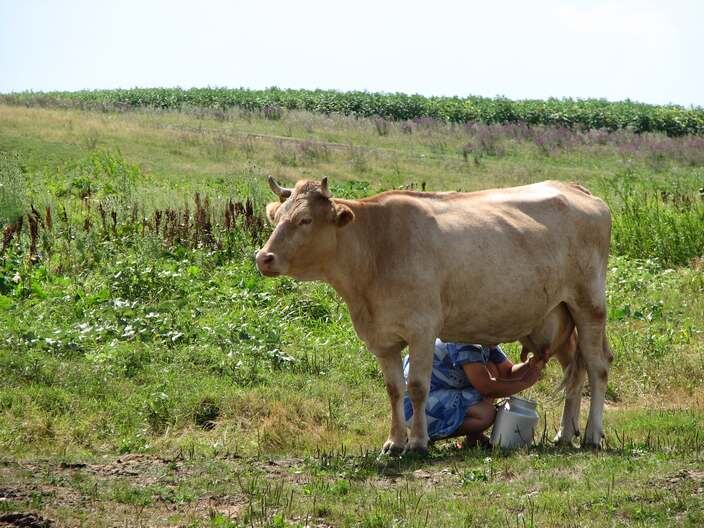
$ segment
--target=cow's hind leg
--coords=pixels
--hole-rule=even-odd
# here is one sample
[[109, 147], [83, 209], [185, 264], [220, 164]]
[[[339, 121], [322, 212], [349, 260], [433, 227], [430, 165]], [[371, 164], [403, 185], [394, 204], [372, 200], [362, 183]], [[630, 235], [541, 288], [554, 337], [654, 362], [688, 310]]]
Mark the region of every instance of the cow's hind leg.
[[399, 354], [400, 350], [395, 349], [393, 350], [381, 352], [376, 355], [383, 374], [388, 395], [391, 407], [391, 426], [389, 436], [382, 449], [382, 454], [401, 455], [405, 448], [407, 439], [403, 404], [403, 398], [405, 383], [403, 375], [402, 362]]
[[586, 372], [582, 364], [581, 357], [577, 357], [577, 336], [575, 332], [570, 336], [568, 345], [558, 352], [557, 357], [564, 371], [565, 399], [560, 428], [554, 439], [555, 443], [563, 445], [571, 445], [574, 438], [580, 436], [579, 423], [583, 384]]
[[428, 438], [427, 428], [426, 406], [432, 370], [435, 336], [430, 334], [418, 338], [409, 343], [410, 357], [410, 364], [407, 389], [413, 408], [413, 415], [410, 430], [410, 436], [407, 451], [411, 453], [427, 454]]
[[569, 306], [577, 327], [579, 353], [588, 374], [591, 399], [587, 424], [582, 443], [586, 447], [600, 447], [603, 434], [603, 412], [607, 387], [610, 353], [606, 347], [605, 330], [606, 311], [604, 302], [602, 298], [597, 302], [585, 305]]

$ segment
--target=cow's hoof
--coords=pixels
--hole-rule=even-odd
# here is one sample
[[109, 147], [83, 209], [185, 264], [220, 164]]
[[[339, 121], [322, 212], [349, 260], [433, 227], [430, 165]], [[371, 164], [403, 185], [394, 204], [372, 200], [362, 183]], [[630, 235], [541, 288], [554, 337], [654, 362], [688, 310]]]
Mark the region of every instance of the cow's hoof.
[[418, 447], [413, 448], [409, 448], [404, 452], [404, 456], [408, 458], [424, 458], [428, 457], [429, 453], [428, 448]]
[[601, 434], [596, 435], [587, 433], [583, 439], [582, 438], [581, 447], [582, 449], [591, 450], [597, 450], [602, 449], [602, 441], [603, 435]]
[[561, 447], [571, 447], [573, 444], [571, 438], [569, 438], [565, 436], [560, 435], [556, 435], [553, 440], [554, 445]]
[[568, 434], [568, 432], [563, 432], [561, 429], [554, 438], [553, 442], [556, 446], [567, 447], [573, 447], [574, 445], [573, 441], [580, 436], [578, 432], [576, 432], [572, 435]]
[[581, 449], [588, 451], [598, 451], [602, 448], [601, 443], [586, 442], [582, 442], [580, 446]]
[[429, 452], [428, 447], [421, 445], [413, 445], [409, 444], [404, 452], [405, 456], [424, 458], [428, 456]]
[[381, 451], [381, 455], [387, 455], [397, 457], [403, 454], [405, 449], [405, 445], [403, 445], [396, 443], [391, 440], [387, 440], [384, 444]]

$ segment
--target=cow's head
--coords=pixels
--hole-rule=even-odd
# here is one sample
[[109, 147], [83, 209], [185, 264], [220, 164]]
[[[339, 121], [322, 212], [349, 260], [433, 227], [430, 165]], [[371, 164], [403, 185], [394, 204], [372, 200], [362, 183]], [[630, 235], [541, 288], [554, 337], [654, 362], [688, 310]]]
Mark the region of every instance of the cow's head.
[[312, 280], [322, 278], [326, 264], [333, 258], [336, 250], [338, 230], [354, 220], [354, 214], [350, 208], [333, 200], [328, 189], [327, 178], [323, 178], [320, 182], [305, 180], [299, 181], [293, 189], [282, 188], [269, 176], [268, 181], [272, 190], [279, 198], [279, 202], [269, 203], [266, 208], [267, 217], [275, 229], [264, 246], [256, 255], [256, 265], [260, 272], [266, 276], [289, 275], [302, 280]]

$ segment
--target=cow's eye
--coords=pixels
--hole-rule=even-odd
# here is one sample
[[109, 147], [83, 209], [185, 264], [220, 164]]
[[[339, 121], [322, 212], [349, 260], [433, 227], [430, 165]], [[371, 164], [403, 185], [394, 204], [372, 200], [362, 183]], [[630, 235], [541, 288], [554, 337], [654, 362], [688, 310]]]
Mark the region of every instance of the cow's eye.
[[300, 220], [299, 219], [298, 225], [308, 225], [312, 223], [312, 219], [310, 218], [304, 218]]

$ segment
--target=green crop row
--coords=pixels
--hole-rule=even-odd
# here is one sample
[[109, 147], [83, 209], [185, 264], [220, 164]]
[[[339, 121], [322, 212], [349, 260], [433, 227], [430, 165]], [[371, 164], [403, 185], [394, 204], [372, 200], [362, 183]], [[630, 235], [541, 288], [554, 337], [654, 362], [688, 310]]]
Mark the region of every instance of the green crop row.
[[127, 89], [63, 92], [25, 92], [1, 95], [0, 101], [11, 104], [72, 106], [85, 108], [124, 109], [147, 107], [166, 109], [180, 109], [188, 106], [223, 110], [235, 107], [267, 113], [274, 117], [280, 116], [280, 109], [298, 110], [403, 120], [430, 118], [457, 123], [473, 122], [496, 123], [522, 122], [532, 125], [553, 125], [584, 129], [630, 129], [636, 132], [664, 132], [671, 136], [691, 134], [704, 134], [704, 109], [667, 105], [651, 105], [629, 101], [611, 102], [601, 99], [583, 99], [511, 100], [505, 98], [465, 97], [427, 97], [419, 95], [373, 93], [356, 91], [344, 92], [329, 90], [298, 90], [271, 88], [260, 90], [217, 88], [135, 88]]

